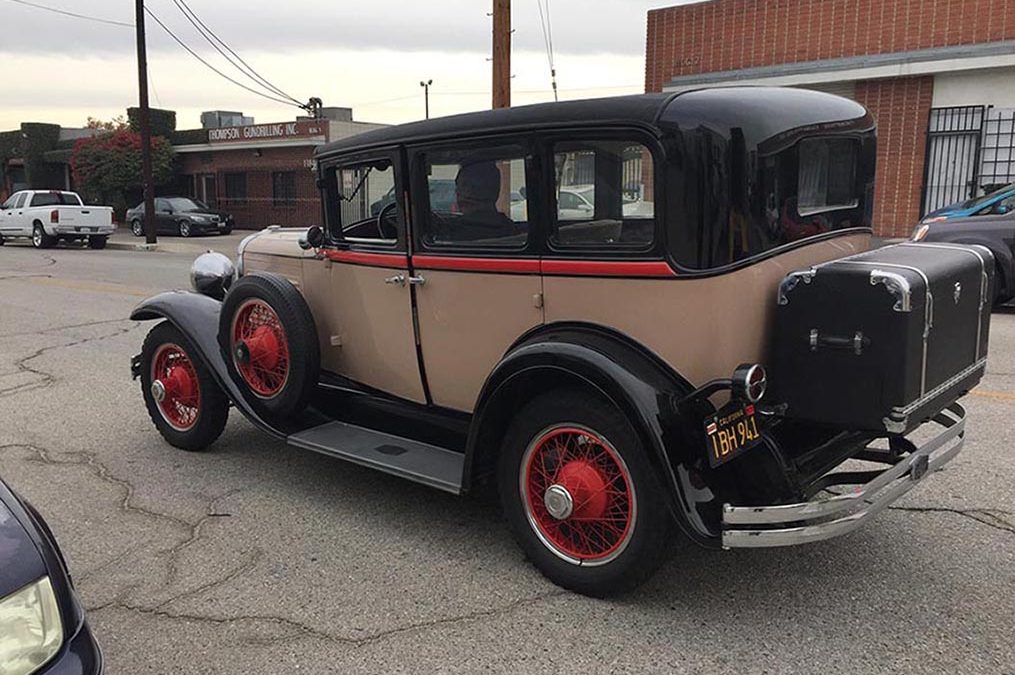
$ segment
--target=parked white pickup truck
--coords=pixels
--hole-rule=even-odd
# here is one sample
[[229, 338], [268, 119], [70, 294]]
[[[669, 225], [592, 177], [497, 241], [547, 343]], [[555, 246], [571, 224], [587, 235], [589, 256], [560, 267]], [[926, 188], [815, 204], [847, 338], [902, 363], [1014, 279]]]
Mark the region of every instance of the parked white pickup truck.
[[0, 246], [6, 238], [29, 237], [36, 248], [48, 248], [54, 246], [58, 240], [86, 240], [92, 249], [104, 249], [108, 236], [117, 229], [112, 207], [84, 205], [79, 195], [73, 192], [45, 190], [23, 190], [15, 193], [0, 206]]

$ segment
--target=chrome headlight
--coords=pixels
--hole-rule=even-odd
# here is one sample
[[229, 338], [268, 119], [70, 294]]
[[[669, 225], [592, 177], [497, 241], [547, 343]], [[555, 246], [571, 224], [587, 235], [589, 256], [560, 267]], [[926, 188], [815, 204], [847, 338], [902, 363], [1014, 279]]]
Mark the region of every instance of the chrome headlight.
[[220, 253], [209, 251], [197, 257], [192, 265], [190, 274], [193, 290], [217, 299], [222, 299], [235, 278], [235, 269], [230, 259], [226, 256]]
[[58, 604], [49, 577], [44, 578], [0, 600], [0, 662], [6, 675], [27, 675], [39, 669], [58, 652], [63, 642], [63, 630]]

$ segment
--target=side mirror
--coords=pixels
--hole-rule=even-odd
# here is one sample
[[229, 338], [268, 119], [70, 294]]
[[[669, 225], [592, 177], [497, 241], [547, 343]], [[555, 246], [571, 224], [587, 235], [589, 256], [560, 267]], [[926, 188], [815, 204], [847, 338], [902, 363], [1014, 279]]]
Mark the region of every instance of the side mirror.
[[299, 240], [299, 245], [303, 250], [316, 249], [324, 245], [325, 238], [324, 233], [321, 227], [315, 225], [310, 227], [307, 231]]

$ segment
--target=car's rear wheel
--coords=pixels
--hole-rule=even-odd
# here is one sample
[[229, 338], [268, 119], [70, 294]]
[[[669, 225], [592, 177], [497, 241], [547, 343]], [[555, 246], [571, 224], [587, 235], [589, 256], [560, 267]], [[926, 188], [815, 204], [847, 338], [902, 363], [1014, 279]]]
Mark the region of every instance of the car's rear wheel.
[[319, 347], [314, 319], [302, 295], [287, 279], [273, 274], [249, 274], [235, 283], [226, 296], [220, 317], [219, 338], [223, 348], [231, 357], [227, 360], [231, 371], [253, 396], [253, 402], [270, 415], [287, 416], [300, 411], [306, 404], [317, 381], [320, 367]]
[[107, 243], [107, 236], [101, 235], [96, 235], [88, 238], [88, 246], [92, 249], [96, 250], [100, 250], [105, 248]]
[[182, 220], [177, 223], [177, 228], [179, 236], [184, 237], [188, 237], [192, 236], [192, 229], [188, 220]]
[[33, 246], [37, 249], [43, 249], [52, 248], [57, 242], [57, 237], [49, 235], [46, 233], [41, 223], [37, 221], [33, 224], [32, 241]]
[[141, 375], [142, 391], [149, 416], [165, 440], [175, 447], [191, 451], [204, 450], [221, 435], [227, 420], [229, 402], [191, 344], [178, 328], [168, 322], [162, 322], [150, 331], [143, 344]]
[[560, 390], [537, 396], [517, 414], [506, 435], [498, 467], [498, 486], [505, 517], [528, 558], [554, 583], [587, 595], [605, 596], [634, 588], [650, 577], [664, 560], [671, 522], [663, 491], [634, 429], [621, 412], [603, 400], [580, 391]]
[[994, 306], [996, 307], [1004, 304], [1010, 301], [1014, 296], [1012, 294], [1015, 290], [1008, 287], [1013, 284], [1007, 281], [1002, 268], [1000, 261], [995, 260], [994, 295]]
[[142, 221], [135, 219], [131, 221], [130, 226], [131, 231], [134, 236], [139, 237], [144, 236], [144, 227]]

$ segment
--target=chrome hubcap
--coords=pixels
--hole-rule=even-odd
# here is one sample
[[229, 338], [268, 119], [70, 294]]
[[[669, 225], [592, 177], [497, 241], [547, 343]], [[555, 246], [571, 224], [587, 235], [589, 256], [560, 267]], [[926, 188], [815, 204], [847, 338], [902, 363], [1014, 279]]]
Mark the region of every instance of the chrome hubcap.
[[559, 484], [554, 484], [548, 487], [544, 495], [544, 504], [547, 510], [552, 517], [558, 520], [563, 520], [569, 517], [572, 513], [574, 505], [572, 496], [568, 490], [563, 486]]
[[166, 394], [166, 390], [164, 384], [159, 380], [154, 380], [151, 385], [151, 393], [154, 400], [160, 403], [164, 401]]

